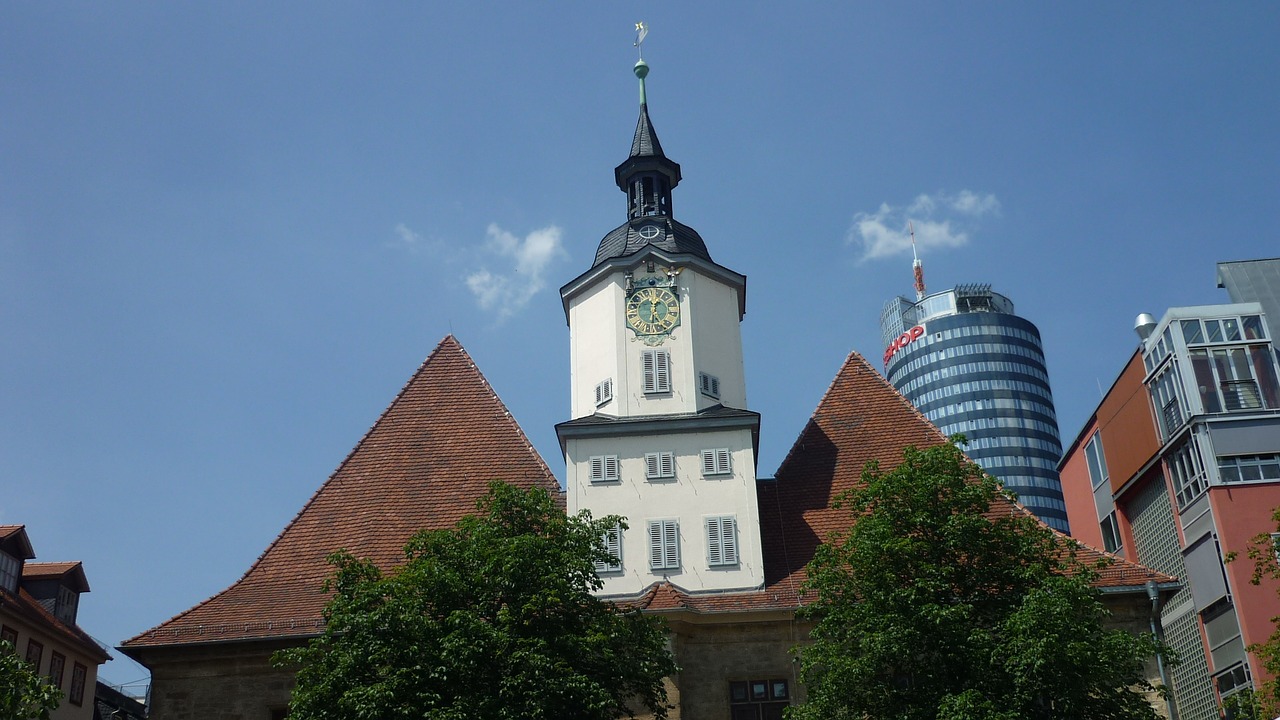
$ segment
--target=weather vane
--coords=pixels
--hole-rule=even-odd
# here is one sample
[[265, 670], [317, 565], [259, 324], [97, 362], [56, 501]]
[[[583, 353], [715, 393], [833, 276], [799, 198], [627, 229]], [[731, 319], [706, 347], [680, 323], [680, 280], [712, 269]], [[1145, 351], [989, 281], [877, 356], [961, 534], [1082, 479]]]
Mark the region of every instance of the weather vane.
[[643, 57], [643, 49], [642, 44], [648, 32], [648, 26], [643, 21], [635, 23], [635, 30], [637, 34], [637, 38], [633, 44], [638, 50], [639, 56], [642, 61]]

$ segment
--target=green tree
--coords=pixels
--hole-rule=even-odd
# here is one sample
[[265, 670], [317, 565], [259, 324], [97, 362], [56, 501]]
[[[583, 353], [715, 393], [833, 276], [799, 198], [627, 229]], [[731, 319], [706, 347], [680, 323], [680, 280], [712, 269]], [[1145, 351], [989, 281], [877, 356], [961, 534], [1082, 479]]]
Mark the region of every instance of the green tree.
[[51, 711], [58, 706], [62, 698], [61, 690], [50, 685], [28, 664], [19, 658], [13, 645], [6, 641], [0, 641], [0, 720], [48, 720]]
[[1102, 628], [1108, 614], [1090, 583], [1096, 572], [1076, 558], [1072, 541], [1058, 536], [1026, 513], [990, 510], [1006, 492], [952, 445], [920, 450], [908, 448], [901, 464], [888, 473], [869, 463], [859, 485], [836, 500], [855, 517], [851, 529], [827, 539], [809, 565], [806, 592], [812, 599], [800, 615], [815, 622], [811, 645], [799, 649], [808, 702], [792, 709], [789, 717], [810, 720], [1019, 720], [1032, 718], [1122, 720], [1157, 717], [1143, 693], [1152, 689], [1145, 676], [1145, 663], [1160, 647], [1155, 637]]
[[279, 652], [276, 663], [300, 665], [289, 716], [295, 720], [426, 718], [437, 720], [609, 719], [632, 714], [631, 707], [645, 707], [657, 718], [667, 717], [663, 678], [676, 671], [660, 621], [597, 599], [591, 592], [601, 587], [594, 563], [610, 559], [604, 544], [604, 532], [622, 521], [616, 516], [593, 520], [587, 512], [568, 517], [545, 490], [524, 491], [496, 481], [478, 505], [478, 513], [461, 520], [454, 529], [420, 532], [405, 546], [406, 563], [385, 574], [372, 564], [341, 551], [330, 558], [337, 570], [326, 587], [335, 593], [325, 612], [326, 631], [305, 647]]

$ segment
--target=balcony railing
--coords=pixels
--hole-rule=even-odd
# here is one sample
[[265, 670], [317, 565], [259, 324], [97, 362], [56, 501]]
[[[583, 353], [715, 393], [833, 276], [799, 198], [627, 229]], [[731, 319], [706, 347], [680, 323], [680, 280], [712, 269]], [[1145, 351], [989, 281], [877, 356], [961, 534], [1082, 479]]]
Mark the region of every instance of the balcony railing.
[[1237, 380], [1223, 382], [1221, 387], [1225, 408], [1228, 412], [1261, 408], [1262, 404], [1258, 386], [1255, 380]]

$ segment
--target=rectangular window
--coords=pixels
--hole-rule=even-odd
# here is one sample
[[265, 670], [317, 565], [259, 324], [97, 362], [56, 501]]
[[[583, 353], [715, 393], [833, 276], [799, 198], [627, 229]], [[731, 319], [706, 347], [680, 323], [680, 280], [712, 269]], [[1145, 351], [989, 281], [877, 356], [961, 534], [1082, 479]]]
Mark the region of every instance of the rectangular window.
[[8, 642], [12, 647], [14, 653], [17, 654], [18, 636], [17, 630], [9, 626], [5, 625], [0, 627], [0, 641]]
[[1260, 340], [1266, 337], [1263, 323], [1260, 316], [1244, 316], [1242, 320], [1245, 340]]
[[1268, 345], [1253, 345], [1191, 350], [1190, 355], [1205, 412], [1214, 413], [1280, 407], [1280, 387], [1272, 354]]
[[65, 662], [65, 656], [55, 651], [51, 653], [51, 657], [48, 676], [53, 687], [60, 689], [63, 681]]
[[645, 454], [646, 468], [646, 476], [648, 480], [675, 479], [674, 453], [670, 452], [653, 452]]
[[605, 532], [604, 542], [606, 551], [612, 556], [612, 562], [596, 561], [595, 566], [596, 573], [619, 572], [623, 569], [622, 560], [622, 530], [620, 525], [616, 525]]
[[738, 559], [736, 529], [736, 520], [734, 516], [705, 517], [707, 537], [707, 549], [708, 565], [712, 567], [738, 565]]
[[29, 639], [27, 646], [25, 658], [26, 662], [31, 665], [36, 672], [39, 672], [43, 651], [43, 644], [33, 639]]
[[730, 681], [730, 696], [731, 718], [735, 720], [782, 720], [785, 709], [789, 704], [789, 690], [787, 680], [783, 679]]
[[1104, 519], [1100, 525], [1105, 551], [1115, 554], [1122, 554], [1122, 538], [1118, 524], [1116, 513], [1112, 512]]
[[649, 521], [648, 526], [650, 553], [650, 570], [670, 570], [679, 568], [679, 543], [678, 520], [665, 520]]
[[16, 593], [18, 589], [18, 584], [21, 572], [21, 564], [15, 557], [4, 552], [0, 551], [0, 587]]
[[69, 692], [69, 699], [72, 704], [79, 706], [83, 704], [85, 686], [86, 682], [87, 671], [87, 667], [77, 662], [74, 663]]
[[1205, 342], [1199, 320], [1192, 320], [1182, 320], [1181, 325], [1185, 343], [1189, 345]]
[[1167, 440], [1184, 424], [1185, 414], [1182, 409], [1183, 404], [1180, 397], [1180, 378], [1176, 362], [1171, 362], [1160, 374], [1149, 383], [1149, 390], [1157, 415], [1162, 439]]
[[706, 373], [699, 373], [699, 381], [701, 394], [718, 399], [720, 396], [720, 381], [718, 377], [710, 375]]
[[707, 449], [701, 451], [702, 474], [705, 476], [728, 474], [732, 473], [730, 451], [726, 448], [719, 448], [717, 449]]
[[1280, 480], [1280, 455], [1271, 454], [1269, 455], [1232, 456], [1218, 457], [1219, 471], [1223, 483], [1262, 480]]
[[1086, 459], [1093, 489], [1097, 489], [1109, 479], [1100, 433], [1095, 433], [1085, 448]]
[[647, 349], [642, 352], [643, 393], [663, 393], [670, 392], [670, 355], [667, 350], [659, 349]]
[[597, 407], [609, 403], [613, 398], [613, 382], [611, 377], [596, 385], [595, 390], [595, 403]]
[[1184, 442], [1165, 459], [1179, 509], [1183, 508], [1207, 489], [1206, 474], [1203, 469], [1196, 439], [1193, 435]]
[[617, 455], [610, 455], [606, 456], [590, 456], [590, 479], [591, 483], [610, 482], [620, 481], [620, 463]]

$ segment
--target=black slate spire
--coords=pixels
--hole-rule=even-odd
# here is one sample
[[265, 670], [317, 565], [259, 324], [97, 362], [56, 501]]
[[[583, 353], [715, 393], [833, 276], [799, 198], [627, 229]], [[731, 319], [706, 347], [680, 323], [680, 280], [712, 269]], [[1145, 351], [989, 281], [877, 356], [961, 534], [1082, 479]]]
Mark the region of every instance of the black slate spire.
[[596, 265], [611, 258], [629, 255], [649, 245], [671, 252], [693, 254], [707, 260], [711, 259], [702, 240], [696, 231], [674, 220], [672, 216], [672, 190], [681, 180], [680, 165], [665, 156], [648, 112], [645, 87], [648, 65], [641, 59], [634, 67], [634, 72], [640, 83], [640, 111], [629, 157], [615, 168], [615, 182], [628, 198], [628, 221], [605, 236], [597, 249]]

